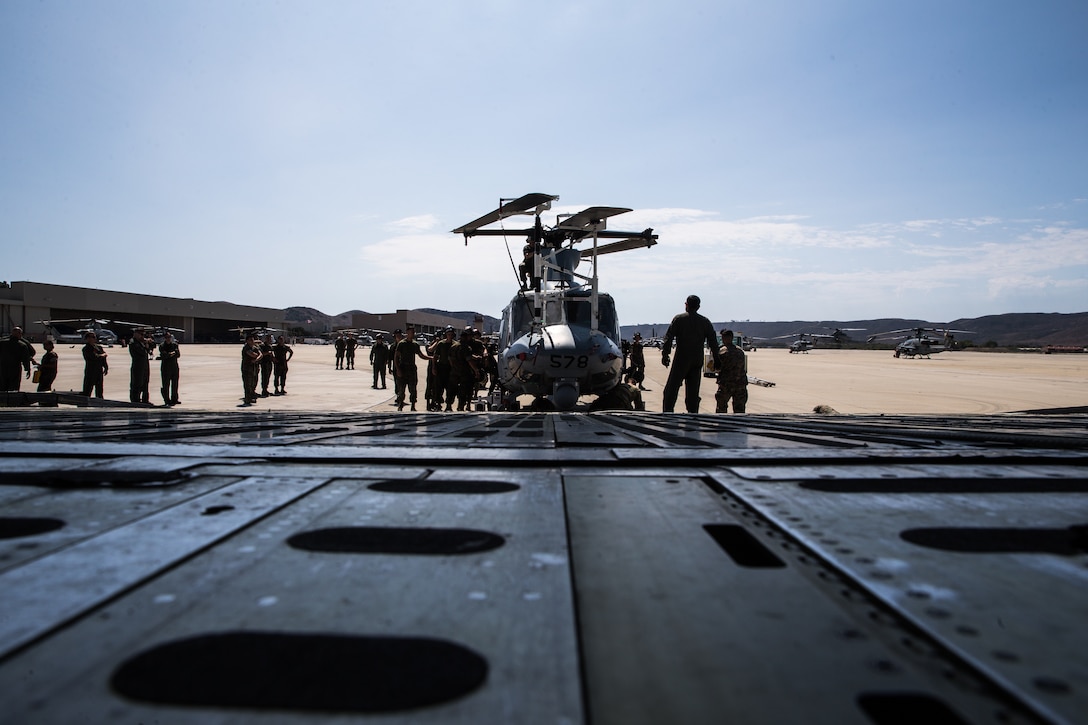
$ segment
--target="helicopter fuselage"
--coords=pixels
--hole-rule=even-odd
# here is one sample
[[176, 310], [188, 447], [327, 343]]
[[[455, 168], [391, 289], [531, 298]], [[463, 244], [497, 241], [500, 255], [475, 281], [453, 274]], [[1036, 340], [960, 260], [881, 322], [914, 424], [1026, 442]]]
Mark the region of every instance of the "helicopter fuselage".
[[515, 396], [523, 394], [549, 398], [557, 409], [568, 410], [574, 407], [579, 396], [607, 392], [619, 382], [622, 369], [622, 351], [615, 337], [618, 325], [611, 297], [604, 294], [598, 296], [598, 324], [595, 329], [591, 322], [591, 298], [575, 291], [548, 294], [544, 301], [544, 325], [535, 325], [528, 306], [532, 304], [527, 297], [516, 297], [505, 310], [500, 335], [499, 379], [504, 390]]

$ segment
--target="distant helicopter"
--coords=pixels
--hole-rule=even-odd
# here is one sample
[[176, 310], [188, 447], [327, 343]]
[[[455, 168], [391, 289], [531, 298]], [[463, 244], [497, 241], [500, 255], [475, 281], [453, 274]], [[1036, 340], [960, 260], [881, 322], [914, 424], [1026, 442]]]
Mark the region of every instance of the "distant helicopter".
[[[955, 330], [944, 328], [929, 328], [917, 327], [913, 328], [884, 332], [873, 335], [868, 338], [866, 342], [885, 340], [890, 341], [903, 339], [895, 348], [894, 354], [895, 358], [904, 357], [910, 358], [919, 357], [928, 359], [932, 355], [954, 348], [954, 334], [973, 334], [969, 331]], [[943, 337], [936, 337], [928, 333], [939, 333]]]
[[[451, 231], [466, 238], [477, 236], [523, 236], [526, 240], [520, 265], [515, 269], [521, 287], [504, 310], [498, 338], [498, 369], [504, 409], [518, 409], [517, 396], [524, 394], [535, 396], [534, 406], [571, 411], [581, 395], [606, 393], [619, 383], [623, 361], [620, 343], [620, 327], [612, 297], [598, 290], [597, 256], [655, 245], [657, 238], [652, 229], [636, 232], [607, 231], [607, 219], [632, 210], [612, 207], [591, 207], [572, 215], [559, 215], [554, 226], [545, 228], [540, 217], [559, 196], [536, 193], [513, 199], [500, 199], [500, 208]], [[534, 216], [533, 226], [524, 229], [482, 228], [516, 215]], [[582, 261], [592, 262], [588, 276], [575, 271]], [[599, 246], [599, 239], [620, 240]]]
[[831, 334], [803, 332], [780, 336], [772, 339], [782, 339], [792, 337], [798, 337], [795, 341], [789, 345], [789, 353], [806, 353], [810, 350], [822, 346], [826, 347], [830, 346], [841, 347], [844, 342], [851, 340], [845, 332], [861, 330], [865, 328], [835, 328]]
[[50, 336], [58, 343], [83, 344], [87, 332], [94, 333], [99, 344], [111, 346], [120, 342], [117, 334], [103, 326], [109, 324], [116, 324], [112, 321], [103, 319], [85, 318], [70, 319], [40, 320], [36, 323], [43, 325]]

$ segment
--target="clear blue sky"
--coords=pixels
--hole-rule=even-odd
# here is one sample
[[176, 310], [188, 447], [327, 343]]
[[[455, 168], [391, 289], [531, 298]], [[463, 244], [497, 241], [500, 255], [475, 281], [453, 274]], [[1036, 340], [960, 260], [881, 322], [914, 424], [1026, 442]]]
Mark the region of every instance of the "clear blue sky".
[[536, 191], [559, 195], [564, 211], [597, 204], [632, 208], [613, 228], [656, 228], [659, 246], [601, 258], [602, 287], [615, 295], [623, 324], [666, 321], [696, 292], [713, 320], [816, 320], [903, 317], [939, 321], [1009, 312], [1088, 311], [1088, 4], [1082, 0], [839, 0], [522, 2], [483, 0], [116, 2], [11, 0], [0, 4], [0, 277], [274, 307], [305, 305], [330, 313], [424, 307], [500, 313], [515, 285], [503, 239], [462, 240], [448, 231], [496, 207], [498, 199]]

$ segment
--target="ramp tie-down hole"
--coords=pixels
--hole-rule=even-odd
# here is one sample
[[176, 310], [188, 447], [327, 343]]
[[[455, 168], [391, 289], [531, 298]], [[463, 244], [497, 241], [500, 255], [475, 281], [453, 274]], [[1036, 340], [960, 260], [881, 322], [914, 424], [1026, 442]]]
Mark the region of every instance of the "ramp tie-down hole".
[[862, 710], [875, 725], [902, 725], [908, 723], [931, 723], [943, 725], [968, 725], [966, 721], [940, 699], [926, 694], [888, 692], [890, 693], [866, 693], [858, 696], [857, 703]]
[[1064, 556], [1075, 556], [1088, 552], [1088, 525], [1076, 525], [1064, 529], [1034, 528], [941, 527], [908, 529], [899, 534], [903, 540], [916, 545], [940, 550], [965, 553], [1043, 553]]
[[491, 494], [506, 493], [516, 491], [521, 487], [516, 484], [496, 481], [471, 481], [433, 480], [429, 479], [419, 480], [389, 480], [371, 484], [368, 488], [376, 491], [394, 493], [441, 494]]
[[500, 535], [485, 531], [469, 529], [376, 527], [341, 527], [312, 530], [293, 535], [287, 540], [290, 546], [301, 550], [335, 553], [436, 555], [452, 555], [477, 553], [499, 548], [506, 542]]
[[65, 521], [53, 518], [27, 517], [0, 517], [0, 539], [19, 538], [38, 535], [59, 529], [65, 526]]
[[488, 663], [481, 655], [459, 644], [439, 639], [416, 637], [378, 637], [258, 632], [213, 633], [165, 643], [124, 661], [111, 676], [111, 686], [118, 693], [133, 700], [183, 706], [368, 713], [389, 712], [431, 706], [463, 697], [478, 688], [487, 678]]
[[737, 565], [750, 568], [785, 568], [785, 563], [746, 529], [742, 526], [730, 524], [708, 524], [703, 527], [714, 540]]

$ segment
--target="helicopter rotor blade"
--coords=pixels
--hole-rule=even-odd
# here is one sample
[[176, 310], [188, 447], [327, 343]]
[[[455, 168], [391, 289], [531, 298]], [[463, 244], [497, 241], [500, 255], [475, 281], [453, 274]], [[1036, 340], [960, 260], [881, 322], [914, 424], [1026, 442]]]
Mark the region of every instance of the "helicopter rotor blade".
[[479, 228], [513, 215], [522, 214], [537, 207], [559, 199], [559, 196], [540, 193], [531, 193], [504, 203], [497, 209], [453, 230], [452, 233], [470, 235], [476, 233]]
[[587, 208], [582, 211], [561, 220], [555, 228], [559, 229], [577, 231], [600, 224], [607, 218], [632, 211], [628, 208], [606, 207], [595, 206]]
[[648, 237], [634, 237], [615, 242], [609, 243], [598, 247], [596, 252], [598, 256], [615, 252], [619, 252], [639, 248], [648, 248], [657, 244], [656, 235], [651, 235]]

